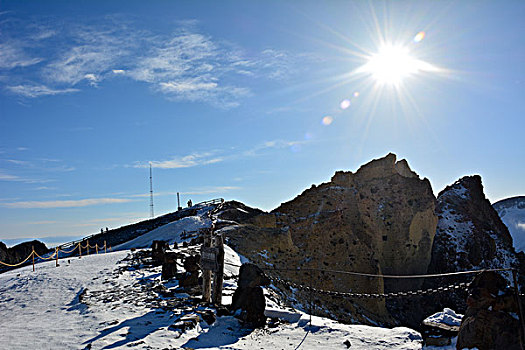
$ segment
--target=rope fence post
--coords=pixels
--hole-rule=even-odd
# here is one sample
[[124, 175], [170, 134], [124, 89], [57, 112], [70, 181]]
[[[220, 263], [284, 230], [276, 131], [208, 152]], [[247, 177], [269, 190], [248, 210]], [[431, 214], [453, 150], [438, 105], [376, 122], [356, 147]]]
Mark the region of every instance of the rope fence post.
[[87, 255], [89, 255], [89, 240], [87, 240], [86, 243], [86, 247]]
[[31, 252], [32, 258], [33, 272], [35, 272], [35, 257], [34, 252], [35, 254], [34, 247], [33, 245], [32, 248], [32, 254]]
[[80, 242], [78, 243], [79, 251], [79, 257], [82, 257], [82, 251], [81, 253], [82, 247], [82, 246]]
[[95, 246], [96, 250], [96, 254], [98, 255], [98, 244], [97, 242]]
[[104, 254], [108, 253], [107, 252], [106, 249], [107, 247], [106, 240], [104, 240]]
[[59, 253], [58, 248], [59, 247], [55, 248], [56, 260], [56, 267], [60, 266], [59, 265], [58, 262], [58, 255]]

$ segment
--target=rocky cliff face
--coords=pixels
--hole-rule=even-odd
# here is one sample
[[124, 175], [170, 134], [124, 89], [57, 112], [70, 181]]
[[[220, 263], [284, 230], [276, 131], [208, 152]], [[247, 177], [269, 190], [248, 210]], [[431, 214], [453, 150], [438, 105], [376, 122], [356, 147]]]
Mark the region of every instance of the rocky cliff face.
[[[506, 268], [519, 266], [519, 259], [513, 247], [512, 240], [508, 230], [484, 194], [480, 176], [465, 176], [439, 193], [437, 201], [437, 212], [439, 219], [432, 254], [432, 259], [429, 269], [429, 273], [439, 273], [488, 268]], [[464, 302], [465, 295], [460, 293], [442, 294], [439, 300], [434, 301], [436, 305], [444, 305], [462, 311], [466, 306]], [[459, 279], [446, 278], [427, 282], [427, 286], [448, 284]], [[467, 282], [473, 276], [463, 277]]]
[[476, 175], [463, 177], [452, 185], [446, 187], [438, 196], [437, 214], [439, 218], [430, 270], [432, 272], [446, 272], [482, 268], [495, 268], [516, 266], [517, 262], [512, 243], [512, 238], [508, 230], [484, 194], [480, 176]]
[[[425, 273], [430, 262], [432, 246], [437, 223], [435, 212], [435, 199], [428, 179], [422, 180], [412, 171], [405, 160], [396, 162], [396, 155], [390, 154], [383, 158], [375, 160], [363, 166], [356, 172], [337, 172], [329, 182], [313, 186], [291, 201], [285, 203], [270, 213], [252, 217], [250, 224], [230, 230], [229, 236], [238, 249], [257, 263], [277, 267], [320, 269], [328, 271], [294, 271], [282, 272], [282, 276], [299, 284], [311, 283], [313, 287], [326, 290], [350, 292], [377, 293], [416, 288], [422, 285], [420, 281], [393, 283], [379, 279], [358, 277], [342, 274], [334, 271], [356, 271], [375, 274], [414, 274]], [[348, 321], [394, 323], [385, 303], [378, 299], [353, 301], [321, 295], [313, 295], [314, 312]], [[309, 300], [310, 295], [303, 295], [297, 290], [287, 291], [291, 299]]]

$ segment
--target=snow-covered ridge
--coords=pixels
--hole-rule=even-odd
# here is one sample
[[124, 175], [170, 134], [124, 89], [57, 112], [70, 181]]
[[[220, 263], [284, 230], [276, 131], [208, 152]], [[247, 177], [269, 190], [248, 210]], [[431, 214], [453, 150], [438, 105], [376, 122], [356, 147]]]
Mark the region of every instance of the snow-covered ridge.
[[497, 211], [504, 224], [508, 227], [510, 233], [513, 239], [513, 245], [517, 252], [521, 251], [525, 251], [525, 196], [519, 196], [506, 199], [497, 202], [493, 204], [494, 209]]

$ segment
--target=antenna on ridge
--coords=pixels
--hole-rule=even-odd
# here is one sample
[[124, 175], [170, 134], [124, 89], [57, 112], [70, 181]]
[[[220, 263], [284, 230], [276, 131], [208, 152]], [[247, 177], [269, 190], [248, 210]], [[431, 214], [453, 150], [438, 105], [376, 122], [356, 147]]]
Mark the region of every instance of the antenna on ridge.
[[152, 171], [151, 162], [149, 162], [150, 177], [150, 214], [151, 218], [154, 218], [154, 210], [153, 195], [152, 176]]

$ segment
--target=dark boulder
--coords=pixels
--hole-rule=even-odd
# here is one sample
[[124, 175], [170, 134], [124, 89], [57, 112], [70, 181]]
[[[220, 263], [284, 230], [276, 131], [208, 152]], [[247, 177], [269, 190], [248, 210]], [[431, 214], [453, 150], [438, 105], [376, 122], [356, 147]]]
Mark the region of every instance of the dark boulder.
[[265, 326], [266, 320], [266, 316], [264, 315], [265, 305], [265, 300], [262, 288], [260, 287], [270, 283], [270, 280], [266, 277], [261, 269], [254, 264], [246, 263], [241, 266], [239, 278], [238, 287], [233, 295], [231, 309], [235, 316], [242, 321], [257, 327]]
[[514, 316], [518, 311], [517, 303], [513, 296], [515, 291], [507, 287], [506, 280], [498, 274], [494, 272], [484, 272], [476, 276], [469, 287], [469, 294], [467, 300], [468, 307], [462, 321], [457, 342], [457, 349], [470, 348], [476, 347], [480, 350], [497, 350], [501, 349], [512, 350], [516, 350], [521, 349], [520, 340], [520, 328], [518, 320]]

